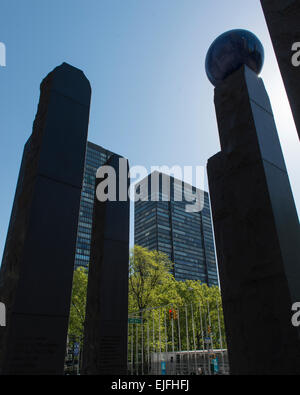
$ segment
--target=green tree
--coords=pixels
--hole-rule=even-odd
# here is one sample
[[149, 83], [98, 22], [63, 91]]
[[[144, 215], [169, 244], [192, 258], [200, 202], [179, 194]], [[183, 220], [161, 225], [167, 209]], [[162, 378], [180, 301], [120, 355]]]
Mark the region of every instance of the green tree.
[[79, 267], [74, 271], [71, 304], [68, 333], [70, 343], [77, 341], [82, 340], [83, 334], [85, 316], [86, 302], [87, 289], [88, 277], [88, 272], [86, 268], [82, 267]]
[[133, 311], [142, 310], [154, 305], [157, 305], [157, 288], [173, 280], [170, 272], [172, 269], [172, 263], [169, 259], [166, 254], [156, 251], [150, 251], [147, 249], [136, 245], [131, 253], [129, 267], [129, 310]]
[[[165, 254], [154, 251], [150, 251], [145, 248], [135, 246], [131, 256], [129, 283], [129, 314], [142, 317], [142, 324], [130, 328], [129, 335], [129, 350], [132, 350], [132, 344], [136, 345], [136, 335], [139, 340], [144, 336], [143, 349], [144, 359], [147, 351], [162, 351], [174, 349], [181, 350], [207, 349], [206, 337], [212, 340], [210, 347], [217, 348], [221, 347], [225, 348], [225, 334], [220, 291], [217, 286], [211, 287], [199, 281], [188, 280], [184, 281], [176, 281], [171, 272], [173, 265]], [[133, 359], [137, 359], [135, 345]], [[170, 319], [174, 311], [177, 318]], [[148, 349], [148, 340], [151, 345]]]
[[[208, 285], [199, 281], [191, 280], [187, 280], [183, 282], [176, 282], [177, 291], [180, 296], [183, 303], [179, 307], [183, 312], [187, 311], [188, 315], [188, 330], [189, 339], [192, 339], [188, 348], [193, 349], [195, 345], [198, 350], [205, 346], [204, 341], [205, 337], [211, 337], [213, 347], [217, 348], [225, 346], [225, 334], [220, 289], [216, 286], [209, 287]], [[195, 334], [195, 344], [194, 346], [194, 336]], [[193, 326], [192, 317], [194, 321], [194, 325]], [[187, 347], [186, 341], [184, 344]]]
[[[130, 325], [128, 340], [129, 359], [131, 356], [133, 343], [134, 352], [133, 359], [135, 364], [136, 356], [136, 335], [141, 345], [141, 339], [144, 335], [143, 351], [139, 346], [139, 354], [143, 353], [146, 372], [146, 361], [148, 351], [171, 351], [174, 345], [175, 350], [190, 350], [206, 348], [205, 338], [210, 337], [214, 348], [226, 348], [224, 324], [220, 291], [218, 287], [210, 287], [199, 281], [188, 280], [184, 281], [176, 281], [172, 273], [173, 265], [166, 254], [156, 251], [152, 251], [136, 245], [131, 252], [129, 266], [129, 316], [142, 318], [142, 324]], [[68, 332], [70, 344], [74, 341], [78, 341], [83, 338], [88, 277], [87, 269], [80, 267], [74, 273], [72, 297]], [[170, 310], [177, 312], [177, 317], [172, 321], [169, 315]]]

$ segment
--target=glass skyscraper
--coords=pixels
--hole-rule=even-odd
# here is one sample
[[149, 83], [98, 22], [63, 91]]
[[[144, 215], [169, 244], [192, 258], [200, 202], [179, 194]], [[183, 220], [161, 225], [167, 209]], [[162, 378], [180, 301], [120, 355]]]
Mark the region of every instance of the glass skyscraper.
[[95, 144], [88, 142], [87, 145], [84, 174], [81, 198], [78, 226], [75, 259], [75, 269], [80, 266], [87, 267], [89, 263], [92, 226], [93, 211], [95, 187], [95, 179], [98, 168], [105, 164], [112, 154], [113, 153]]
[[[211, 216], [209, 201], [209, 196], [207, 192], [198, 190], [194, 187], [190, 186], [191, 193], [198, 193], [202, 200], [202, 210], [197, 212], [187, 212], [186, 205], [192, 203], [186, 201], [183, 197], [182, 201], [177, 201], [179, 196], [187, 196], [183, 195], [182, 182], [172, 177], [169, 177], [170, 187], [168, 197], [168, 201], [163, 201], [164, 194], [161, 186], [162, 174], [158, 173], [160, 184], [158, 191], [151, 191], [151, 175], [142, 180], [137, 189], [142, 199], [135, 202], [135, 227], [134, 232], [135, 244], [166, 253], [174, 264], [174, 276], [176, 280], [183, 281], [189, 279], [194, 280], [198, 280], [211, 286], [215, 285], [219, 285], [218, 280]], [[141, 192], [142, 185], [147, 185], [145, 192]]]

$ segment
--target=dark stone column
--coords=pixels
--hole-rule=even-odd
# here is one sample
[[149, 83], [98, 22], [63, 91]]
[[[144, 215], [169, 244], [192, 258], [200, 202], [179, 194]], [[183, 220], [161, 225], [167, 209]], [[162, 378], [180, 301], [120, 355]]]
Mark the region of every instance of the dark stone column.
[[0, 300], [6, 304], [7, 312], [7, 326], [0, 329], [0, 373], [5, 374], [63, 374], [75, 251], [78, 217], [86, 147], [91, 89], [89, 82], [81, 71], [65, 63], [52, 71], [41, 83], [41, 94], [32, 134], [25, 146], [2, 263], [0, 277]]
[[300, 343], [298, 329], [291, 325], [291, 305], [300, 299], [300, 237], [299, 222], [292, 194], [269, 99], [262, 80], [248, 67], [244, 66], [222, 82], [215, 90], [215, 104], [222, 151], [209, 159], [207, 167], [222, 296], [231, 374], [300, 374]]
[[[83, 355], [83, 374], [96, 375], [121, 375], [127, 374], [127, 342], [128, 320], [128, 279], [129, 257], [129, 200], [123, 201], [112, 201], [100, 202], [95, 195], [93, 222], [93, 227], [89, 268], [86, 316]], [[106, 164], [115, 168], [117, 179], [117, 200], [119, 195], [119, 178], [126, 177], [125, 184], [127, 191], [129, 186], [127, 161], [127, 169], [122, 176], [119, 172], [119, 156], [113, 155]], [[96, 188], [102, 182], [104, 178], [96, 178]]]
[[300, 4], [299, 0], [261, 0], [261, 4], [263, 9], [267, 24], [279, 66], [294, 118], [299, 137], [300, 139], [300, 66], [296, 67], [292, 64], [292, 57], [295, 52], [292, 51], [293, 44], [300, 41], [300, 26], [299, 22], [300, 18]]

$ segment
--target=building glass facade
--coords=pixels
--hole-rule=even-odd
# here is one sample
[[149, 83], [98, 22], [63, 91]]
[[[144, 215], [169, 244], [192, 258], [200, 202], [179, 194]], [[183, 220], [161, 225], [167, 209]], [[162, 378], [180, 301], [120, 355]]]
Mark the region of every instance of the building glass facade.
[[[188, 199], [188, 193], [183, 195], [182, 183], [170, 176], [170, 194], [166, 197], [162, 190], [161, 185], [162, 176], [160, 172], [159, 176], [160, 184], [159, 190], [155, 192], [151, 191], [151, 175], [142, 181], [140, 185], [147, 185], [146, 191], [141, 192], [141, 199], [135, 202], [135, 227], [134, 232], [135, 244], [166, 253], [174, 264], [174, 275], [176, 280], [183, 281], [188, 279], [193, 280], [198, 280], [211, 286], [215, 285], [219, 285], [217, 271], [209, 198], [209, 193], [198, 190], [194, 187], [190, 187], [193, 194], [198, 191], [202, 201], [203, 210], [196, 212], [187, 212], [186, 208], [187, 200], [177, 201], [178, 197], [182, 196]], [[148, 201], [142, 201], [147, 196]], [[170, 201], [163, 201], [165, 197]]]
[[94, 204], [95, 182], [96, 173], [99, 167], [104, 165], [112, 154], [111, 152], [88, 141], [87, 145], [84, 174], [81, 198], [78, 226], [76, 247], [75, 260], [75, 269], [80, 266], [88, 267], [90, 255], [90, 248], [92, 228], [93, 208]]

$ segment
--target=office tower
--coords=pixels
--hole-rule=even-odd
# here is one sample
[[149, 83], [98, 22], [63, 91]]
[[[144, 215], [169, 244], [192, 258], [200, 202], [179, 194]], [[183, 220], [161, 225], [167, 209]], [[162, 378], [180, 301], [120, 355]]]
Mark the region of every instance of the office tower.
[[[143, 184], [148, 186], [141, 195], [141, 199], [135, 202], [135, 228], [134, 232], [135, 244], [145, 247], [152, 250], [154, 249], [166, 253], [174, 264], [174, 275], [176, 280], [198, 280], [211, 286], [218, 285], [218, 281], [213, 234], [211, 221], [211, 217], [208, 193], [197, 189], [191, 186], [191, 193], [200, 195], [204, 201], [202, 211], [190, 212], [186, 210], [187, 202], [184, 198], [180, 202], [178, 197], [183, 196], [182, 184], [180, 180], [155, 172], [143, 179], [137, 189], [141, 191]], [[167, 197], [162, 188], [154, 191], [153, 184], [151, 190], [151, 177], [159, 179], [161, 187], [162, 177], [168, 177], [170, 181], [170, 192]], [[167, 198], [170, 201], [162, 201]]]
[[75, 269], [80, 266], [87, 267], [89, 263], [92, 226], [94, 200], [95, 182], [96, 173], [99, 167], [105, 164], [112, 154], [111, 152], [95, 144], [88, 142], [87, 145], [84, 175], [81, 195], [80, 210], [79, 216], [77, 238], [75, 260]]

